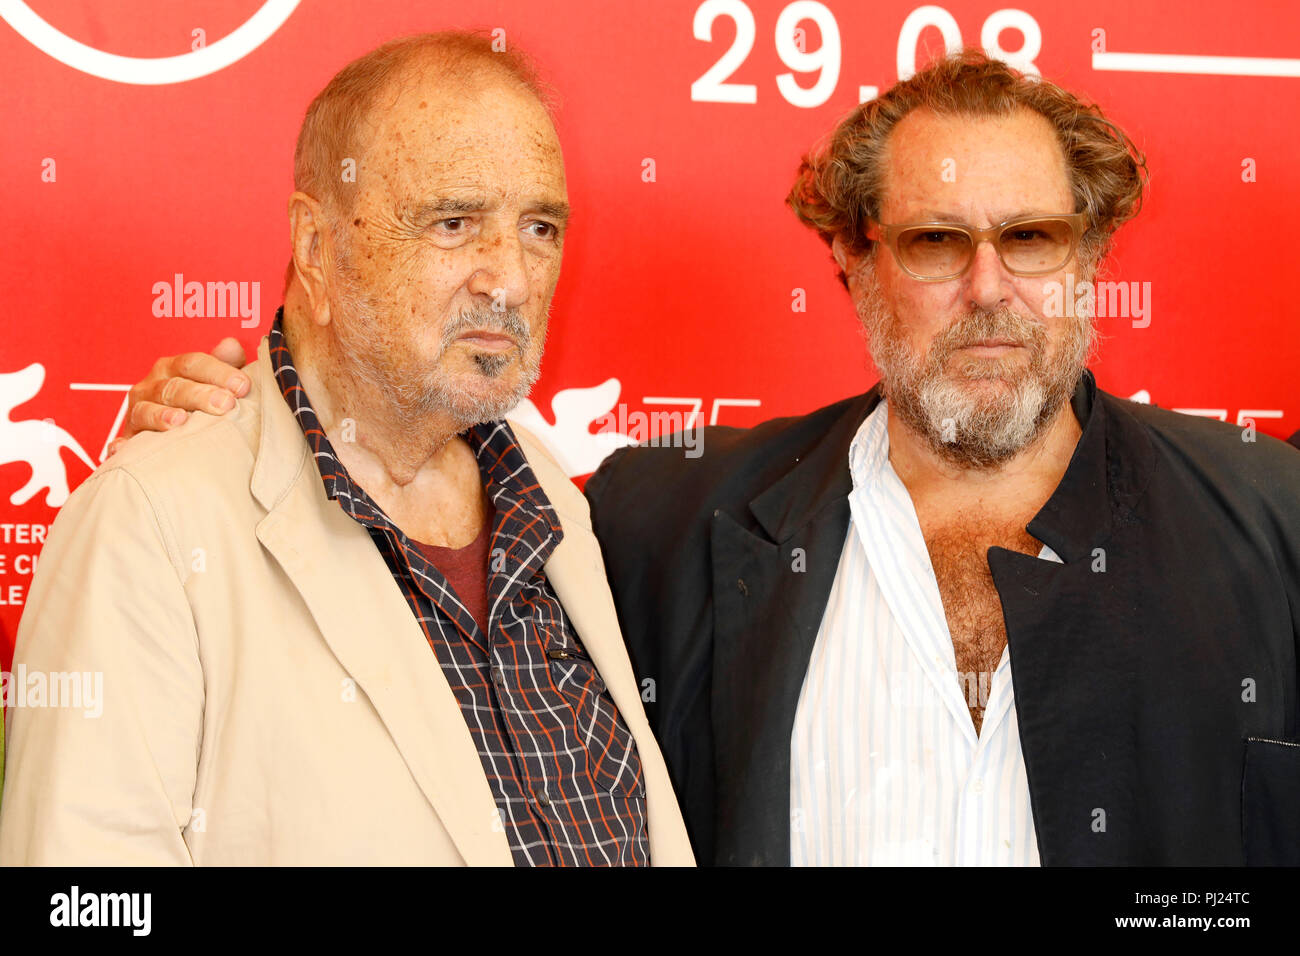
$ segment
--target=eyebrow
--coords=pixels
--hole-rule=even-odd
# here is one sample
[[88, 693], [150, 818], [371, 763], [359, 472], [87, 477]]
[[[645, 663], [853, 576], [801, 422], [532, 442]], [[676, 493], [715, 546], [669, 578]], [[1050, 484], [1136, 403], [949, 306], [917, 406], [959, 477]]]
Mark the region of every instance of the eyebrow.
[[[945, 212], [932, 209], [923, 209], [916, 214], [916, 218], [907, 220], [913, 222], [945, 222], [961, 224], [969, 224], [960, 216], [949, 212]], [[1042, 216], [1059, 215], [1060, 213], [1049, 212], [1030, 208], [1022, 208], [1021, 210], [1005, 215], [995, 220], [994, 225], [1004, 222], [1034, 216]]]
[[542, 201], [535, 204], [531, 207], [544, 216], [562, 221], [567, 221], [571, 215], [571, 206], [566, 202], [555, 203], [557, 202]]
[[[445, 197], [428, 201], [403, 203], [400, 211], [404, 217], [419, 222], [443, 216], [465, 215], [484, 211], [490, 206], [486, 199], [458, 199]], [[549, 218], [566, 221], [570, 218], [571, 208], [567, 202], [540, 201], [525, 207], [534, 210]]]
[[486, 201], [481, 199], [463, 200], [448, 198], [441, 198], [436, 200], [420, 202], [406, 202], [401, 205], [401, 211], [404, 216], [419, 221], [442, 215], [466, 214], [483, 211], [487, 206]]

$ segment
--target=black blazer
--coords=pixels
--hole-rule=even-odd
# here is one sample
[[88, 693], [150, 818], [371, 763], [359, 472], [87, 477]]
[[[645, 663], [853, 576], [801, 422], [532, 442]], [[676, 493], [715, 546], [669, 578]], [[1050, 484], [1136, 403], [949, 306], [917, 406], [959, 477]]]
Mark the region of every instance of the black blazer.
[[[1042, 864], [1233, 865], [1300, 861], [1300, 743], [1297, 739], [1297, 636], [1300, 632], [1300, 452], [1266, 435], [1244, 442], [1242, 430], [1217, 422], [1134, 404], [1100, 391], [1086, 372], [1072, 400], [1083, 433], [1062, 481], [1027, 529], [1061, 556], [1063, 565], [995, 547], [987, 555], [1006, 623], [1019, 728]], [[646, 708], [668, 763], [699, 861], [723, 864], [789, 864], [790, 739], [797, 702], [850, 521], [848, 444], [880, 397], [877, 389], [803, 416], [769, 421], [750, 430], [707, 427], [699, 458], [672, 447], [634, 447], [614, 453], [585, 486], [619, 615], [638, 679], [648, 679]]]

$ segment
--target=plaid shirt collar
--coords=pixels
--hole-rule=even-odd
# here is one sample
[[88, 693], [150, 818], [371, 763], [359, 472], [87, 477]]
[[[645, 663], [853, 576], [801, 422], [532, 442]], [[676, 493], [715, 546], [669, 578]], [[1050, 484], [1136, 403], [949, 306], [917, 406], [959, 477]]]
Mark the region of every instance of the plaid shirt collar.
[[[497, 512], [516, 515], [538, 532], [529, 564], [542, 565], [562, 539], [563, 533], [559, 519], [531, 469], [514, 434], [504, 419], [475, 425], [461, 433], [474, 453], [490, 500]], [[275, 378], [311, 449], [329, 499], [337, 501], [346, 513], [367, 527], [390, 530], [406, 545], [409, 541], [361, 487], [354, 483], [333, 449], [301, 383], [283, 332], [283, 310], [281, 306], [268, 334], [269, 351]]]

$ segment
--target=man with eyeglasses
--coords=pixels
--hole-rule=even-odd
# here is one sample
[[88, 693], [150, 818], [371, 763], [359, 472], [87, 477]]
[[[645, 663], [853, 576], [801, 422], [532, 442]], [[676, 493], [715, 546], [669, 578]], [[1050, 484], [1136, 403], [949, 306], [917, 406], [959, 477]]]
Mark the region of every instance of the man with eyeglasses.
[[[1300, 623], [1300, 457], [1283, 443], [1218, 423], [1131, 404], [1099, 390], [1086, 365], [1094, 334], [1091, 317], [1059, 294], [1094, 278], [1115, 230], [1139, 210], [1145, 162], [1120, 129], [1065, 90], [968, 51], [937, 63], [853, 112], [803, 165], [788, 202], [828, 245], [857, 308], [882, 380], [868, 392], [801, 417], [771, 421], [750, 430], [711, 427], [698, 459], [665, 445], [617, 451], [585, 486], [636, 676], [654, 681], [656, 699], [646, 705], [685, 813], [698, 860], [723, 864], [1300, 864], [1300, 761], [1296, 644]], [[152, 426], [160, 409], [138, 405], [136, 424]]]
[[637, 675], [657, 679], [657, 701], [648, 708], [682, 800], [699, 859], [728, 864], [1189, 864], [1300, 863], [1300, 743], [1297, 739], [1296, 633], [1300, 630], [1300, 456], [1281, 442], [1210, 421], [1131, 404], [1099, 390], [1085, 366], [1094, 334], [1092, 319], [1060, 294], [1093, 279], [1115, 229], [1139, 209], [1145, 163], [1121, 130], [1066, 91], [970, 52], [944, 60], [853, 112], [803, 165], [788, 202], [829, 246], [859, 313], [882, 381], [869, 392], [801, 417], [772, 421], [748, 431], [712, 428], [699, 462], [649, 447], [618, 451], [585, 486]]

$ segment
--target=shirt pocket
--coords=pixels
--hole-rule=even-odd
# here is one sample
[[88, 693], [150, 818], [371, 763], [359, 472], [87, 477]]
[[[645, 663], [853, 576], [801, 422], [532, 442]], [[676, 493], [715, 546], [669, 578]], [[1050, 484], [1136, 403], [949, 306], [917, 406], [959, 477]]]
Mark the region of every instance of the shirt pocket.
[[596, 667], [572, 635], [565, 633], [548, 640], [546, 650], [551, 677], [560, 693], [573, 708], [576, 719], [575, 730], [580, 744], [586, 752], [589, 771], [596, 785], [613, 794], [643, 797], [645, 793], [641, 764], [634, 739], [618, 711]]
[[1247, 865], [1300, 866], [1300, 742], [1251, 737], [1246, 740], [1242, 790], [1243, 848]]

